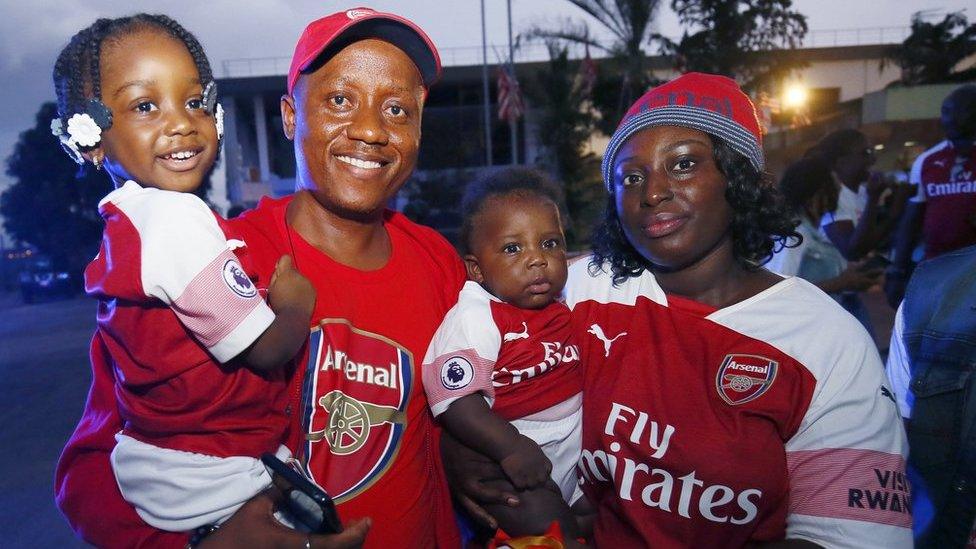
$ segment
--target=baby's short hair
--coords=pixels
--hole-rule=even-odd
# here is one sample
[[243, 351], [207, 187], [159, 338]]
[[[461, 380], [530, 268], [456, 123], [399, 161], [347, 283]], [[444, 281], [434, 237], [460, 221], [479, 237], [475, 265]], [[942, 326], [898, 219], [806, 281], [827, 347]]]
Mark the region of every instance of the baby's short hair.
[[470, 241], [473, 231], [474, 220], [483, 210], [489, 198], [500, 196], [535, 196], [552, 201], [559, 209], [563, 201], [563, 194], [559, 186], [544, 172], [538, 169], [525, 167], [508, 167], [488, 173], [468, 185], [462, 198], [461, 207], [463, 218], [459, 239], [462, 253], [470, 253], [471, 249]]

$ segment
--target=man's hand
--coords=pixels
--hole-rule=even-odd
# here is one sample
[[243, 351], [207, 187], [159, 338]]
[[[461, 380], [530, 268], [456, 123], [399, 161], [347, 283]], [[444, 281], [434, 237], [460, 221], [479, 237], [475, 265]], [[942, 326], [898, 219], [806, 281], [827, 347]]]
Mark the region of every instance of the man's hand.
[[549, 480], [552, 466], [550, 461], [534, 441], [523, 435], [518, 435], [516, 444], [510, 449], [510, 453], [500, 460], [500, 464], [506, 475], [517, 489], [523, 490], [538, 487]]
[[290, 256], [284, 255], [278, 260], [268, 288], [269, 304], [272, 310], [277, 313], [285, 308], [294, 308], [304, 314], [307, 310], [307, 315], [301, 315], [310, 317], [314, 308], [316, 293], [314, 286], [296, 269]]
[[497, 520], [480, 505], [486, 504], [497, 504], [515, 507], [521, 503], [515, 492], [514, 487], [509, 486], [505, 473], [496, 462], [458, 442], [445, 429], [440, 440], [442, 459], [450, 487], [455, 498], [471, 517], [492, 530], [498, 527]]
[[272, 516], [280, 494], [277, 490], [269, 489], [249, 500], [229, 519], [197, 545], [200, 549], [216, 549], [245, 547], [259, 549], [300, 549], [307, 546], [319, 549], [354, 549], [362, 546], [371, 525], [371, 519], [367, 518], [357, 520], [345, 527], [344, 531], [338, 534], [330, 535], [305, 534], [284, 526]]

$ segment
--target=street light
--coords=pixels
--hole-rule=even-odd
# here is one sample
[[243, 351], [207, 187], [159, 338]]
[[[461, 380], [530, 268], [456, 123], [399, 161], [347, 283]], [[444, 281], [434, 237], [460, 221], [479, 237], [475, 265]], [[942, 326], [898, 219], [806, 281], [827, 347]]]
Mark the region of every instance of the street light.
[[806, 87], [798, 83], [794, 83], [787, 86], [784, 93], [783, 101], [784, 107], [792, 109], [798, 109], [804, 107], [808, 99], [808, 91]]

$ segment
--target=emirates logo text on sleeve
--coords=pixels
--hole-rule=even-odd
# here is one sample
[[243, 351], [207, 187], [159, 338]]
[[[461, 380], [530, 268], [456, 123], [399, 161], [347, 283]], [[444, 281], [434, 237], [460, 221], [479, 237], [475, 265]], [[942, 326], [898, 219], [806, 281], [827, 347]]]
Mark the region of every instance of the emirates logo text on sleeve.
[[541, 342], [543, 349], [543, 359], [539, 363], [522, 368], [516, 367], [504, 367], [492, 372], [492, 384], [495, 388], [516, 384], [535, 377], [563, 364], [571, 364], [580, 360], [580, 353], [577, 345], [564, 345], [560, 342]]

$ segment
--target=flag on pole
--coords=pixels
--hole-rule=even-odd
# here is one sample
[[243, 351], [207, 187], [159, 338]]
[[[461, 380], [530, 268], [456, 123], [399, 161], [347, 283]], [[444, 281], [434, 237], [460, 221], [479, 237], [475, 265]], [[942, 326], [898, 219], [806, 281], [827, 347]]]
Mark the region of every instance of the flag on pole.
[[499, 68], [498, 77], [498, 114], [499, 120], [513, 122], [522, 116], [524, 112], [524, 104], [518, 81], [512, 69], [511, 65], [504, 65]]

